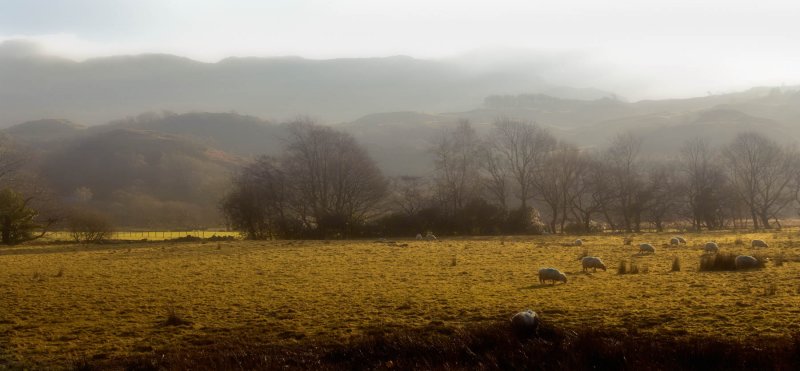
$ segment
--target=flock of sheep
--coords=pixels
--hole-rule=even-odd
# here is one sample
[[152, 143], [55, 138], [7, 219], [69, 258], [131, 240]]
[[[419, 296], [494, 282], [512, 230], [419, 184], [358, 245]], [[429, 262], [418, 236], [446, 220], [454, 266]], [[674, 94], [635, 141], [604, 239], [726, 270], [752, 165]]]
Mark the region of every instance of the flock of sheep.
[[[563, 283], [567, 283], [567, 276], [556, 268], [549, 267], [540, 269], [538, 272], [540, 284], [544, 284], [549, 281], [553, 284], [558, 281]], [[585, 256], [580, 259], [584, 273], [589, 269], [593, 269], [594, 273], [598, 269], [606, 270], [606, 266], [599, 257], [591, 256]], [[742, 269], [746, 269], [757, 268], [759, 264], [755, 257], [747, 255], [740, 255], [735, 258], [735, 266], [737, 270]], [[651, 254], [655, 254], [655, 249], [650, 243], [643, 243], [639, 245], [639, 253], [643, 254], [647, 253]], [[714, 242], [707, 242], [704, 247], [705, 253], [719, 253], [719, 246]], [[769, 245], [762, 240], [758, 239], [753, 239], [751, 245], [754, 248], [765, 248]], [[686, 244], [686, 240], [682, 237], [676, 236], [670, 239], [670, 244], [675, 245]], [[583, 241], [578, 239], [573, 242], [572, 246], [583, 246]], [[625, 244], [629, 244], [629, 238], [625, 238]]]

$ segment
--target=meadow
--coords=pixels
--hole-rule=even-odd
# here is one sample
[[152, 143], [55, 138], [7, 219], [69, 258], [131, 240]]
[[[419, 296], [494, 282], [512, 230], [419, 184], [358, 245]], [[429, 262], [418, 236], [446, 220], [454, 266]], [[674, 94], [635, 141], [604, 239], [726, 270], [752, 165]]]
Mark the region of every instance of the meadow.
[[[537, 311], [546, 323], [565, 329], [596, 329], [676, 337], [706, 336], [721, 339], [775, 339], [791, 337], [800, 329], [800, 235], [796, 230], [771, 233], [719, 233], [685, 234], [688, 245], [668, 246], [670, 234], [637, 234], [632, 245], [623, 245], [623, 235], [583, 236], [584, 246], [569, 246], [575, 236], [532, 236], [442, 239], [438, 241], [238, 241], [179, 243], [170, 241], [97, 245], [30, 245], [0, 248], [0, 367], [69, 367], [83, 360], [100, 362], [140, 355], [151, 355], [161, 349], [202, 349], [222, 338], [244, 339], [248, 342], [288, 347], [325, 341], [343, 343], [365, 335], [385, 334], [412, 329], [444, 333], [472, 325], [505, 321], [515, 312], [528, 308]], [[716, 240], [723, 251], [768, 256], [773, 260], [762, 270], [731, 272], [697, 272], [704, 242]], [[539, 285], [537, 269], [550, 266], [560, 268], [568, 277], [568, 284]], [[578, 259], [585, 252], [603, 258], [609, 270], [583, 273]], [[620, 261], [634, 262], [639, 268], [639, 274], [616, 274]], [[656, 254], [639, 256], [637, 244], [650, 241], [656, 248]], [[764, 239], [771, 247], [756, 251], [748, 245], [752, 238]], [[680, 271], [671, 271], [676, 256], [680, 263]]]

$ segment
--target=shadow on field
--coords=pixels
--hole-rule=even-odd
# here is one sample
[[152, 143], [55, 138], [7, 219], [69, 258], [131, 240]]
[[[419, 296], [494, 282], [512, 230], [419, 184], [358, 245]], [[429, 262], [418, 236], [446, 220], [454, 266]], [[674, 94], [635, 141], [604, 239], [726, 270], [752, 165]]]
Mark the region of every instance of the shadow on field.
[[534, 284], [527, 286], [521, 287], [517, 290], [523, 290], [540, 289], [556, 287], [560, 285], [562, 285], [562, 283], [553, 284], [547, 283], [543, 283], [545, 284]]
[[508, 322], [502, 321], [491, 324], [475, 325], [454, 329], [445, 334], [427, 329], [394, 329], [390, 331], [374, 332], [342, 342], [309, 341], [283, 346], [263, 343], [270, 339], [248, 338], [215, 338], [198, 348], [182, 347], [154, 351], [150, 354], [128, 358], [76, 363], [73, 369], [88, 370], [103, 369], [158, 370], [312, 369], [316, 370], [457, 369], [521, 370], [526, 369], [612, 369], [617, 370], [688, 369], [693, 370], [800, 369], [800, 336], [775, 339], [722, 340], [711, 338], [678, 338], [655, 334], [641, 334], [636, 331], [609, 331], [586, 329], [579, 332], [562, 330], [544, 323], [535, 334], [520, 335], [511, 330]]

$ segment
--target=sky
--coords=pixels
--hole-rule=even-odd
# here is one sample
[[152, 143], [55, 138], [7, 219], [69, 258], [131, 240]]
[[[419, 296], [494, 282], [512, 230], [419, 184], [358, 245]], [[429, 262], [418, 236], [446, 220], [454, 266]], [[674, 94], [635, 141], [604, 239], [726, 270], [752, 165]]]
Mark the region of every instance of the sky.
[[441, 59], [469, 56], [476, 65], [511, 63], [521, 55], [532, 55], [563, 62], [563, 67], [553, 69], [543, 78], [578, 87], [592, 87], [617, 92], [635, 99], [692, 96], [738, 90], [757, 85], [800, 85], [800, 1], [683, 0], [582, 0], [528, 1], [504, 0], [482, 1], [458, 0], [262, 0], [0, 0], [0, 40], [25, 39], [37, 42], [45, 52], [78, 60], [99, 56], [146, 53], [170, 53], [212, 63], [229, 56], [274, 56], [295, 55], [309, 58], [374, 57], [397, 55]]

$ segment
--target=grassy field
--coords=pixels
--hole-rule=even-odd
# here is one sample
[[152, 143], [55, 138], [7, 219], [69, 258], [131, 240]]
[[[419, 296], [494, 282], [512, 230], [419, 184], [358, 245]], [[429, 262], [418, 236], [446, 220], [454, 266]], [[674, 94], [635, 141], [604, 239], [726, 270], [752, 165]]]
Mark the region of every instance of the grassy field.
[[[558, 236], [459, 239], [434, 241], [399, 241], [395, 244], [375, 241], [303, 241], [175, 243], [164, 242], [86, 246], [77, 245], [25, 246], [0, 249], [0, 366], [68, 366], [81, 359], [102, 360], [149, 353], [162, 348], [203, 348], [216, 338], [233, 336], [264, 344], [293, 345], [324, 339], [341, 343], [361, 335], [412, 329], [456, 328], [506, 319], [519, 310], [533, 308], [549, 323], [567, 329], [593, 328], [659, 334], [676, 337], [709, 336], [720, 338], [787, 337], [800, 331], [800, 237], [796, 231], [774, 233], [685, 235], [689, 244], [678, 247], [663, 246], [671, 235], [647, 234], [634, 237], [633, 246], [622, 245], [623, 236], [585, 236], [583, 247], [563, 246], [575, 238]], [[719, 242], [722, 250], [751, 254], [750, 239], [761, 238], [771, 245], [757, 253], [786, 259], [782, 265], [770, 263], [762, 270], [739, 272], [697, 272], [703, 244], [710, 239]], [[547, 265], [563, 270], [570, 280], [567, 284], [539, 285], [536, 270]], [[585, 250], [604, 259], [609, 268], [607, 272], [583, 273], [577, 258]], [[617, 275], [617, 267], [622, 260], [633, 261], [646, 273]], [[637, 243], [649, 242], [656, 246], [656, 254], [639, 257]], [[188, 323], [166, 324], [170, 312]], [[670, 272], [674, 257], [679, 259], [682, 271]], [[736, 238], [746, 242], [736, 246]]]

